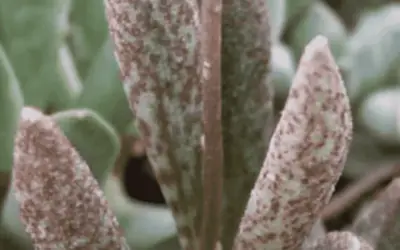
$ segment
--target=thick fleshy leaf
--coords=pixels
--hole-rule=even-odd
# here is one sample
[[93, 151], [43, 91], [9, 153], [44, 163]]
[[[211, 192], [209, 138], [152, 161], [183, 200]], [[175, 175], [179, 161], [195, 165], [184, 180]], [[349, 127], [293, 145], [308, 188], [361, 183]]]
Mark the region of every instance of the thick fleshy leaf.
[[[111, 175], [105, 183], [104, 189], [105, 195], [120, 224], [129, 245], [135, 250], [145, 250], [152, 249], [156, 246], [169, 239], [174, 237], [177, 233], [174, 218], [170, 210], [165, 206], [158, 206], [138, 201], [127, 197], [123, 190], [121, 188], [122, 185], [119, 180]], [[179, 248], [173, 249], [174, 250], [180, 249]]]
[[98, 182], [102, 184], [114, 166], [118, 154], [120, 150], [119, 138], [114, 129], [96, 113], [88, 109], [72, 109], [53, 114], [52, 117], [65, 135], [80, 155], [87, 163]]
[[118, 249], [125, 250], [129, 249], [119, 227], [118, 223], [105, 198], [103, 193], [89, 168], [51, 118], [34, 109], [25, 107], [22, 111], [15, 143], [15, 147], [12, 186], [15, 191], [15, 196], [20, 208], [20, 218], [32, 240], [35, 249], [39, 250], [54, 249], [97, 249], [101, 250]]
[[337, 59], [346, 52], [347, 37], [345, 28], [338, 15], [327, 5], [321, 1], [316, 1], [299, 20], [297, 25], [295, 24], [289, 35], [288, 43], [292, 48], [297, 61], [299, 59], [305, 46], [317, 35], [322, 35], [328, 38], [331, 45], [331, 49], [335, 59]]
[[352, 231], [367, 241], [372, 246], [376, 249], [383, 250], [389, 250], [397, 248], [400, 244], [399, 234], [400, 220], [399, 222], [400, 202], [400, 178], [395, 178], [375, 199], [363, 206], [356, 217], [351, 228]]
[[201, 147], [202, 125], [201, 115], [202, 103], [201, 97], [199, 52], [200, 46], [198, 33], [200, 27], [199, 12], [195, 0], [182, 1], [178, 0], [161, 1], [157, 0], [105, 0], [106, 12], [112, 39], [115, 45], [115, 52], [123, 80], [125, 90], [133, 112], [138, 122], [140, 132], [145, 144], [148, 156], [167, 203], [170, 207], [175, 218], [181, 243], [183, 249], [196, 250], [198, 246], [198, 234], [202, 203], [201, 192]]
[[286, 23], [286, 16], [287, 0], [266, 0], [269, 13], [269, 20], [271, 32], [271, 41], [273, 42], [277, 42], [280, 38]]
[[315, 1], [317, 0], [304, 0], [300, 1], [296, 0], [286, 0], [286, 24], [291, 25], [297, 22], [298, 18], [305, 14]]
[[391, 72], [399, 67], [400, 63], [400, 4], [388, 5], [370, 13], [360, 20], [349, 40], [349, 55], [352, 59], [352, 64], [350, 74], [348, 80], [348, 90], [351, 99], [357, 99], [369, 92], [382, 86], [383, 84], [393, 82], [388, 80]]
[[19, 203], [16, 199], [15, 194], [15, 188], [10, 184], [7, 195], [3, 202], [3, 206], [1, 212], [1, 230], [7, 234], [12, 240], [16, 242], [17, 245], [23, 249], [28, 249], [32, 248], [32, 240], [29, 234], [25, 230], [25, 228], [20, 219], [20, 210]]
[[112, 41], [109, 39], [104, 42], [103, 47], [102, 47], [92, 61], [93, 62], [88, 71], [84, 84], [83, 90], [73, 107], [80, 108], [88, 108], [94, 110], [104, 118], [108, 122], [112, 124], [119, 133], [123, 133], [132, 119], [131, 111], [122, 86], [117, 63], [113, 54], [113, 50]]
[[[20, 90], [19, 83], [15, 75], [11, 65], [4, 51], [0, 44], [0, 121], [0, 138], [0, 157], [1, 161], [0, 166], [0, 171], [5, 172], [11, 172], [13, 164], [14, 139], [17, 132], [20, 116], [20, 112], [23, 106], [23, 98]], [[12, 191], [9, 191], [1, 209], [1, 228], [9, 234], [13, 239], [15, 235], [17, 237], [19, 245], [30, 246], [30, 238], [24, 231], [23, 227], [19, 219], [19, 208]], [[8, 200], [12, 200], [9, 203]]]
[[[54, 114], [53, 118], [61, 128], [63, 132], [78, 151], [80, 155], [88, 164], [94, 176], [100, 184], [102, 184], [108, 171], [114, 164], [117, 155], [119, 151], [119, 145], [118, 138], [112, 128], [96, 114], [88, 110], [69, 110]], [[9, 190], [2, 210], [1, 221], [3, 228], [14, 237], [19, 240], [17, 242], [26, 248], [32, 244], [30, 237], [25, 231], [23, 226], [19, 218], [19, 205], [15, 197], [15, 190], [12, 185]]]
[[18, 81], [16, 77], [13, 69], [3, 48], [0, 43], [0, 139], [0, 172], [10, 172], [12, 168], [14, 145], [14, 137], [17, 131], [20, 114], [20, 111], [23, 105], [23, 99]]
[[361, 104], [359, 112], [357, 117], [360, 124], [376, 139], [385, 144], [391, 144], [400, 145], [400, 135], [397, 129], [397, 112], [400, 106], [400, 87], [393, 87], [375, 92], [367, 97]]
[[59, 84], [54, 84], [52, 94], [54, 97], [62, 96], [66, 97], [58, 99], [54, 98], [52, 100], [52, 106], [50, 110], [55, 110], [68, 107], [76, 100], [81, 93], [83, 89], [81, 79], [77, 70], [75, 66], [75, 62], [70, 50], [66, 43], [62, 43], [64, 44], [58, 49], [58, 59], [57, 63], [59, 64], [59, 75], [61, 79]]
[[289, 94], [287, 102], [282, 112], [281, 118], [272, 137], [267, 155], [263, 166], [252, 192], [236, 241], [236, 250], [255, 249], [282, 250], [280, 249], [296, 250], [300, 248], [323, 209], [327, 204], [343, 169], [351, 139], [353, 126], [351, 116], [349, 100], [337, 66], [329, 49], [327, 38], [318, 35], [306, 47], [302, 57]]
[[296, 69], [294, 58], [292, 52], [289, 47], [280, 43], [276, 43], [278, 44], [273, 44], [272, 49], [271, 72], [269, 76], [274, 86], [274, 91], [275, 95], [279, 98], [286, 98], [290, 88], [295, 72], [295, 67]]
[[273, 117], [273, 87], [268, 78], [269, 67], [271, 52], [270, 29], [268, 21], [268, 8], [265, 0], [234, 0], [224, 2], [223, 9], [222, 44], [222, 122], [224, 157], [224, 185], [223, 216], [221, 242], [224, 249], [232, 249], [232, 244], [252, 188], [260, 170], [269, 138], [274, 126]]
[[79, 0], [70, 0], [72, 3], [70, 17], [71, 25], [71, 29], [69, 37], [69, 44], [73, 53], [80, 76], [85, 79], [90, 68], [107, 38], [108, 34], [103, 1], [93, 0], [87, 0], [83, 1]]
[[366, 242], [363, 238], [358, 236], [351, 232], [345, 231], [335, 231], [329, 233], [323, 238], [319, 240], [314, 244], [303, 249], [306, 250], [374, 250], [374, 248]]
[[68, 82], [74, 78], [70, 75], [74, 70], [64, 68], [66, 64], [73, 65], [72, 60], [68, 60], [66, 51], [64, 47], [64, 39], [69, 28], [68, 23], [69, 6], [71, 2], [62, 0], [43, 0], [38, 2], [34, 2], [26, 0], [17, 0], [15, 1], [0, 1], [0, 26], [4, 48], [7, 53], [12, 64], [18, 66], [14, 69], [16, 75], [20, 82], [22, 91], [26, 105], [30, 105], [45, 109], [50, 108], [58, 108], [67, 106], [79, 93], [81, 87], [75, 82]]
[[391, 3], [396, 2], [392, 0], [362, 0], [364, 1], [356, 0], [348, 0], [340, 1], [332, 0], [328, 0], [329, 2], [338, 3], [340, 4], [340, 8], [337, 10], [343, 21], [345, 22], [347, 27], [354, 27], [359, 19], [366, 13], [370, 11]]

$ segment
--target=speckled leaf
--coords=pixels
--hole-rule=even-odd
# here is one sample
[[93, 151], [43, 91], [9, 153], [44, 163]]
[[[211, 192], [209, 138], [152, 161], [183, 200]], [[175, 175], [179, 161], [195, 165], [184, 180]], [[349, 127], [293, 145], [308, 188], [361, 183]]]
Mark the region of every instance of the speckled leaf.
[[111, 40], [107, 39], [94, 59], [92, 64], [89, 69], [84, 84], [83, 90], [76, 103], [74, 106], [78, 108], [88, 108], [94, 110], [114, 126], [114, 127], [119, 133], [123, 133], [127, 126], [132, 121], [132, 117], [128, 102], [126, 98], [119, 74], [119, 70], [113, 54], [113, 49]]
[[[53, 117], [82, 157], [88, 164], [97, 180], [101, 185], [105, 177], [101, 175], [107, 174], [107, 170], [114, 165], [115, 158], [119, 152], [119, 143], [118, 138], [112, 128], [108, 125], [96, 114], [88, 110], [69, 110], [54, 114]], [[26, 248], [30, 246], [31, 242], [29, 236], [24, 230], [24, 228], [19, 219], [19, 205], [15, 198], [15, 191], [12, 185], [9, 190], [3, 207], [1, 216], [3, 229], [20, 239], [18, 243], [22, 245]]]
[[366, 15], [357, 25], [354, 32], [350, 38], [349, 43], [349, 55], [352, 59], [352, 65], [348, 80], [348, 89], [351, 99], [356, 99], [382, 86], [388, 78], [392, 70], [398, 68], [400, 63], [400, 46], [398, 46], [400, 42], [400, 4], [388, 5]]
[[12, 163], [14, 143], [14, 137], [17, 131], [18, 122], [19, 122], [20, 111], [23, 105], [23, 100], [18, 81], [16, 77], [13, 69], [3, 48], [0, 43], [0, 139], [0, 172], [10, 172], [12, 168]]
[[199, 20], [198, 10], [194, 0], [183, 1], [179, 0], [160, 1], [156, 0], [105, 0], [110, 32], [115, 44], [116, 57], [119, 64], [125, 88], [131, 107], [138, 122], [140, 132], [147, 149], [147, 153], [163, 193], [174, 215], [183, 249], [195, 250], [197, 246], [196, 242], [198, 227], [196, 220], [200, 220], [198, 208], [201, 204], [201, 171], [200, 140], [202, 133], [201, 110], [201, 92], [199, 78], [199, 44], [198, 40]]
[[41, 108], [49, 108], [49, 106], [64, 106], [75, 96], [69, 87], [69, 83], [66, 84], [62, 81], [66, 81], [60, 56], [60, 49], [63, 45], [63, 41], [68, 29], [69, 1], [61, 0], [43, 0], [33, 2], [29, 0], [17, 0], [13, 1], [0, 1], [0, 28], [2, 31], [2, 40], [4, 43], [4, 47], [13, 65], [19, 65], [14, 70], [21, 84], [21, 88], [27, 105], [32, 105]]
[[20, 217], [26, 231], [31, 237], [36, 250], [65, 250], [92, 249], [107, 250], [111, 249], [128, 250], [126, 242], [122, 235], [115, 217], [108, 205], [97, 182], [91, 173], [89, 168], [51, 118], [32, 108], [24, 108], [21, 113], [21, 118], [15, 142], [13, 177], [12, 185], [15, 190], [16, 199], [20, 204]]
[[306, 46], [279, 122], [271, 140], [268, 152], [261, 171], [253, 190], [242, 221], [235, 245], [237, 250], [254, 249], [283, 250], [298, 250], [333, 193], [334, 188], [342, 172], [346, 158], [352, 134], [352, 124], [349, 100], [343, 83], [325, 37], [317, 36]]
[[113, 167], [120, 150], [119, 138], [114, 129], [96, 113], [88, 109], [72, 109], [53, 114], [52, 117], [68, 139], [81, 156], [87, 163], [98, 182], [102, 184]]
[[288, 43], [292, 48], [297, 61], [300, 57], [304, 48], [316, 35], [325, 35], [329, 40], [334, 57], [337, 59], [346, 52], [346, 48], [347, 36], [345, 28], [339, 17], [328, 5], [321, 1], [316, 1], [309, 9], [298, 21], [294, 28], [291, 31], [288, 37]]
[[224, 158], [224, 195], [222, 231], [221, 241], [224, 249], [231, 249], [233, 241], [252, 187], [258, 175], [268, 143], [267, 138], [272, 130], [272, 85], [267, 78], [270, 56], [270, 32], [266, 0], [230, 0], [223, 2], [222, 51], [222, 115]]

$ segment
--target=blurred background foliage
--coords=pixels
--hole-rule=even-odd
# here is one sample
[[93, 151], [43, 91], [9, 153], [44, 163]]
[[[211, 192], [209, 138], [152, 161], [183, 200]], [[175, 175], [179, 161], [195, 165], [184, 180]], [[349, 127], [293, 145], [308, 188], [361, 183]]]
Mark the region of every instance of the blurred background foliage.
[[[113, 55], [112, 44], [108, 36], [102, 1], [92, 0], [1, 0], [0, 6], [0, 190], [2, 203], [1, 232], [3, 246], [18, 249], [33, 249], [18, 221], [18, 209], [8, 190], [12, 158], [12, 133], [22, 105], [33, 106], [55, 117], [65, 133], [91, 167], [97, 178], [102, 182], [107, 198], [115, 211], [130, 244], [138, 249], [177, 249], [173, 219], [167, 208], [161, 193], [153, 177], [141, 143], [137, 136], [134, 124], [119, 76], [118, 67]], [[388, 166], [394, 169], [391, 175], [400, 173], [400, 1], [380, 0], [265, 0], [270, 7], [272, 32], [271, 80], [275, 88], [275, 105], [277, 117], [283, 105], [304, 46], [319, 33], [327, 37], [344, 78], [352, 104], [355, 127], [355, 134], [345, 170], [336, 191], [340, 192], [368, 175]], [[327, 217], [325, 222], [330, 230], [342, 228], [352, 221], [356, 209], [370, 196], [390, 181], [388, 176], [379, 180], [373, 189], [364, 192], [352, 200], [351, 206]], [[99, 165], [106, 165], [110, 172], [96, 172]]]

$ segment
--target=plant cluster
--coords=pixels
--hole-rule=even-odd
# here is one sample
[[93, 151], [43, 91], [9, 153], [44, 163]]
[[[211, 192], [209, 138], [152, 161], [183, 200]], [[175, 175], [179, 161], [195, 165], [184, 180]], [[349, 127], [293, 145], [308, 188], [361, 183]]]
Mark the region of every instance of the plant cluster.
[[[397, 165], [379, 174], [363, 165], [373, 159], [377, 162], [397, 154], [400, 143], [400, 93], [398, 89], [400, 57], [397, 46], [400, 18], [400, 4], [368, 1], [362, 4], [366, 12], [356, 17], [348, 11], [356, 4], [350, 0], [335, 4], [331, 1], [257, 0], [144, 0], [64, 1], [44, 0], [34, 3], [24, 0], [0, 1], [0, 168], [5, 192], [1, 216], [1, 234], [12, 241], [0, 240], [0, 246], [7, 248], [45, 250], [49, 249], [194, 250], [390, 250], [399, 245], [400, 179], [395, 177], [400, 171]], [[128, 197], [123, 190], [123, 178], [113, 170], [131, 155], [132, 140], [126, 146], [123, 142], [129, 135], [139, 139], [166, 204], [155, 206]], [[326, 227], [325, 222], [373, 187], [380, 193], [366, 201], [349, 224], [336, 230]], [[343, 174], [357, 180], [365, 171], [371, 171], [374, 177], [335, 200], [331, 200]], [[379, 189], [383, 179], [389, 183]]]

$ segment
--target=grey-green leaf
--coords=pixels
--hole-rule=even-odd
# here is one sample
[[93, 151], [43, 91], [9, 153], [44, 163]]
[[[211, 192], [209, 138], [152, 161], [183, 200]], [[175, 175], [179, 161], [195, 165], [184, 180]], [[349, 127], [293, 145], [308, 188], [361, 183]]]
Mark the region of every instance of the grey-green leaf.
[[282, 99], [286, 98], [286, 97], [291, 85], [293, 76], [294, 76], [296, 67], [294, 59], [292, 52], [289, 47], [285, 45], [280, 43], [275, 43], [272, 47], [271, 74], [269, 75], [274, 86], [275, 94], [278, 98], [282, 98]]
[[271, 41], [274, 42], [278, 41], [283, 31], [286, 21], [286, 10], [287, 0], [267, 0], [267, 6], [270, 14], [269, 15], [269, 20], [271, 31]]
[[96, 0], [72, 0], [72, 4], [70, 17], [71, 23], [71, 29], [70, 44], [81, 76], [85, 79], [90, 68], [102, 47], [108, 35], [107, 25], [104, 10], [104, 2]]
[[20, 111], [23, 105], [23, 98], [20, 90], [19, 83], [15, 75], [12, 67], [2, 46], [0, 44], [0, 161], [0, 171], [7, 172], [11, 171], [12, 167], [14, 146], [14, 137], [16, 133], [19, 121]]
[[[159, 207], [154, 205], [141, 202], [137, 200], [129, 199], [128, 198], [121, 188], [121, 184], [118, 179], [110, 175], [104, 186], [104, 191], [111, 208], [115, 214], [124, 232], [129, 245], [136, 250], [154, 250], [155, 246], [176, 236], [177, 233], [174, 219], [171, 212], [166, 205]], [[160, 248], [164, 250], [168, 250], [170, 248]], [[178, 246], [175, 250], [181, 249]]]
[[358, 119], [360, 123], [368, 130], [373, 137], [377, 139], [381, 142], [387, 144], [393, 144], [400, 145], [400, 135], [397, 129], [397, 112], [400, 106], [400, 87], [393, 87], [383, 90], [381, 90], [370, 95], [361, 105]]
[[129, 108], [128, 102], [126, 98], [122, 83], [119, 76], [119, 69], [113, 53], [112, 41], [109, 39], [104, 42], [103, 46], [94, 59], [84, 83], [83, 91], [74, 107], [81, 108], [89, 108], [94, 110], [114, 126], [115, 129], [120, 133], [124, 131], [132, 120], [132, 114]]
[[89, 166], [95, 178], [101, 183], [103, 182], [114, 165], [120, 149], [119, 139], [115, 131], [106, 121], [93, 111], [86, 109], [77, 109], [75, 110], [69, 110], [56, 113], [52, 116], [60, 127], [65, 135]]
[[43, 0], [39, 1], [21, 0], [14, 0], [12, 1], [0, 1], [0, 26], [4, 48], [8, 55], [10, 60], [13, 65], [19, 65], [14, 70], [20, 82], [25, 101], [27, 105], [34, 106], [45, 109], [50, 107], [57, 108], [68, 104], [73, 96], [68, 95], [63, 91], [58, 91], [67, 85], [61, 83], [66, 80], [63, 75], [63, 66], [61, 65], [59, 52], [69, 28], [68, 24], [69, 0]]
[[348, 91], [351, 98], [356, 99], [361, 97], [365, 94], [379, 87], [387, 81], [390, 74], [394, 69], [399, 67], [400, 63], [400, 4], [388, 5], [375, 11], [371, 12], [362, 19], [361, 19], [349, 41], [349, 55], [352, 59], [351, 69], [348, 80]]
[[[308, 10], [316, 0], [300, 0], [302, 1], [296, 0], [286, 0], [286, 12], [287, 22], [290, 23], [291, 23], [297, 19], [297, 18]], [[275, 0], [277, 2], [281, 0]]]
[[319, 1], [314, 3], [311, 7], [302, 17], [297, 26], [295, 26], [289, 35], [288, 43], [293, 49], [296, 60], [299, 60], [305, 46], [317, 35], [323, 35], [328, 38], [333, 55], [337, 59], [346, 52], [346, 46], [347, 38], [346, 29], [340, 19], [329, 6], [322, 2]]

